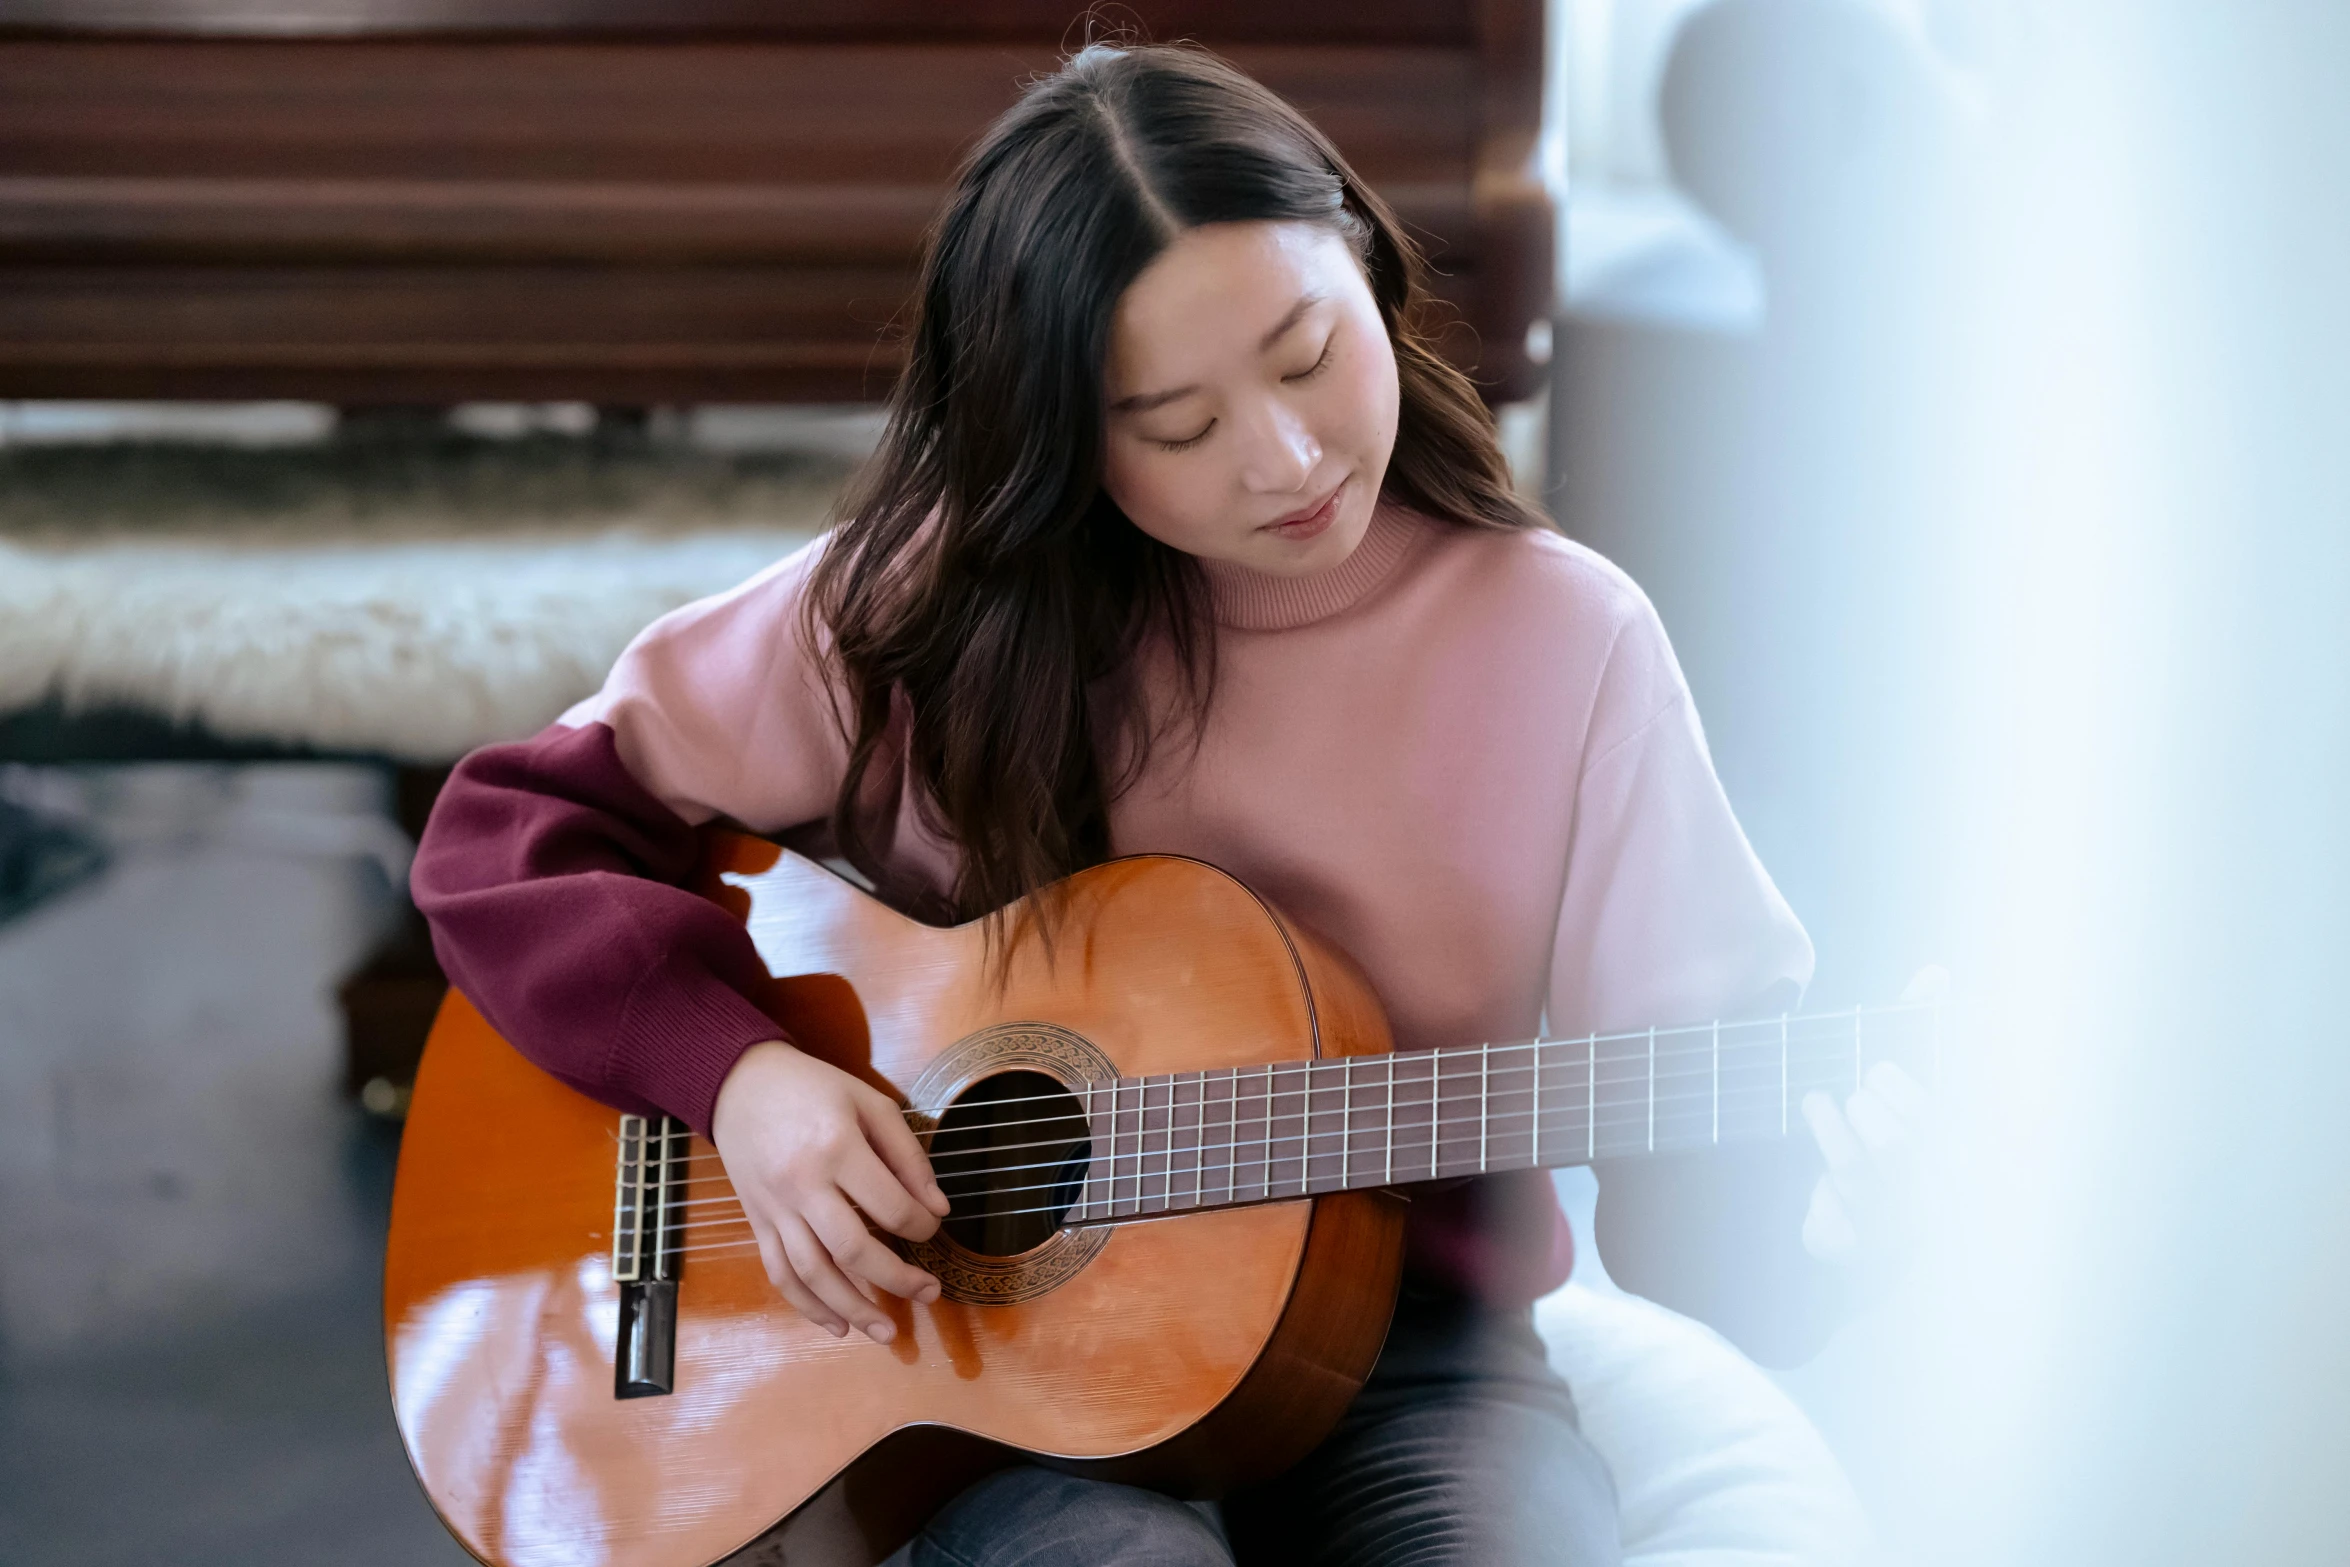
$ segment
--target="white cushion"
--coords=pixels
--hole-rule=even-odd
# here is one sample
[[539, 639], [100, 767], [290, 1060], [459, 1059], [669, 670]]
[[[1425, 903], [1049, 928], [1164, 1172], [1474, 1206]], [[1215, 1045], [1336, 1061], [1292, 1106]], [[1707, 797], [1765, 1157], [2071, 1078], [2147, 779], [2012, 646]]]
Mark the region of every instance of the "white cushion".
[[1708, 1328], [1637, 1297], [1572, 1283], [1537, 1303], [1536, 1320], [1553, 1366], [1570, 1384], [1586, 1434], [1616, 1477], [1626, 1567], [1841, 1567], [1873, 1559], [1872, 1530], [1846, 1475], [1802, 1411], [1768, 1376]]

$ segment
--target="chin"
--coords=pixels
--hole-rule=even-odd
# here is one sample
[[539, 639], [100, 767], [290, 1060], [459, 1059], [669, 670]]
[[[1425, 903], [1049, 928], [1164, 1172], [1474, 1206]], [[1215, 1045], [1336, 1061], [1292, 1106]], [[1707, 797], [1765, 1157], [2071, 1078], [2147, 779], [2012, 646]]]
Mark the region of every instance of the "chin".
[[1340, 566], [1349, 558], [1367, 534], [1374, 507], [1348, 495], [1330, 526], [1310, 539], [1292, 540], [1271, 534], [1257, 533], [1254, 541], [1259, 547], [1249, 565], [1270, 575], [1307, 576]]

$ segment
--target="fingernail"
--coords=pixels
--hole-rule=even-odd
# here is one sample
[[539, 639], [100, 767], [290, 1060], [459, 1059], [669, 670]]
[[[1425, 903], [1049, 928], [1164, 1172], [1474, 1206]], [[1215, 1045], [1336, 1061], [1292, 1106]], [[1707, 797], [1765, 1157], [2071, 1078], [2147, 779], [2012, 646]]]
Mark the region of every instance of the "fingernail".
[[894, 1337], [894, 1329], [886, 1323], [872, 1325], [867, 1330], [868, 1336], [877, 1343], [889, 1343]]

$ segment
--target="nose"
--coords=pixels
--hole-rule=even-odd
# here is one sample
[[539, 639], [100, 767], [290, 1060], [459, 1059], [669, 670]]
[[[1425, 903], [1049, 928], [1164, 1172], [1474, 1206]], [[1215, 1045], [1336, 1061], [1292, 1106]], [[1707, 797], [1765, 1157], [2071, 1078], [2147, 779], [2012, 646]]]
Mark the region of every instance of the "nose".
[[1244, 429], [1242, 483], [1252, 493], [1286, 495], [1302, 490], [1318, 467], [1323, 450], [1311, 429], [1297, 412], [1276, 399], [1266, 399]]

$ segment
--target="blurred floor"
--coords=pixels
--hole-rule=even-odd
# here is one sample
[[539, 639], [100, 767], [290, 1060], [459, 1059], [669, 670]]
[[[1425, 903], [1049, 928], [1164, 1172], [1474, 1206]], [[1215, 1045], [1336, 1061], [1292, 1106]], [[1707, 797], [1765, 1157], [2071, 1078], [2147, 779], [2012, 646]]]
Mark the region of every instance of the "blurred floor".
[[338, 1031], [328, 989], [379, 930], [389, 899], [382, 873], [366, 860], [295, 851], [254, 824], [368, 807], [381, 785], [368, 769], [193, 767], [78, 774], [116, 858], [100, 878], [0, 930], [0, 1453], [0, 1559], [19, 1567], [128, 1563], [464, 1563], [411, 1479], [390, 1419], [379, 1336], [379, 1257], [397, 1139], [337, 1097]]

